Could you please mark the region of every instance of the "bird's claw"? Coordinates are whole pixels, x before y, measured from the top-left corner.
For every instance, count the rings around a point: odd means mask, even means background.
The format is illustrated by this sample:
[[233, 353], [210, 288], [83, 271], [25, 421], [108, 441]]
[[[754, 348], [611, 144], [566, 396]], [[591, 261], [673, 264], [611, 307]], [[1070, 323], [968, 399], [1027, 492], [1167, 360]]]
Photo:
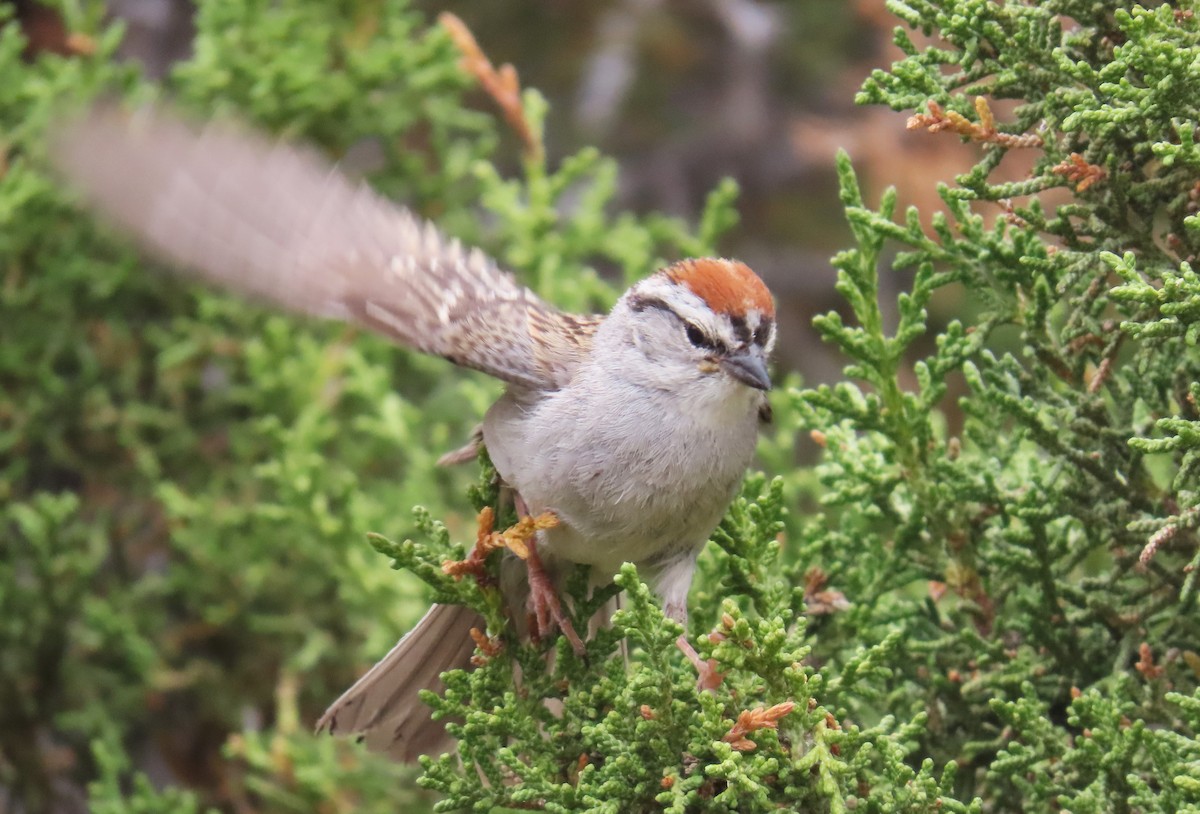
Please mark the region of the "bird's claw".
[[556, 626], [568, 640], [577, 656], [582, 656], [586, 651], [585, 645], [562, 608], [561, 602], [538, 554], [535, 542], [531, 539], [527, 540], [528, 553], [524, 558], [527, 568], [530, 591], [530, 602], [534, 625], [533, 637], [540, 640], [552, 632]]

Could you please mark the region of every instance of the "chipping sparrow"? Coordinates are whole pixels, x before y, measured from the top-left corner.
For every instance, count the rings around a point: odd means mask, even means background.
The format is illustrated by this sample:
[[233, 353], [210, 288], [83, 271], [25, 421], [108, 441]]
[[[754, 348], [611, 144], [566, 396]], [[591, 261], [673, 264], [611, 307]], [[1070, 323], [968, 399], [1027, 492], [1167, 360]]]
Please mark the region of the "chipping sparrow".
[[[57, 166], [100, 213], [164, 261], [228, 288], [299, 312], [361, 324], [404, 345], [498, 377], [509, 389], [484, 417], [481, 437], [499, 473], [529, 513], [553, 512], [559, 525], [539, 533], [536, 550], [546, 569], [529, 568], [537, 616], [552, 616], [578, 646], [578, 640], [559, 610], [545, 572], [559, 563], [583, 563], [606, 580], [626, 561], [635, 562], [660, 596], [668, 615], [683, 622], [696, 558], [733, 497], [752, 455], [770, 384], [765, 362], [775, 340], [773, 299], [760, 279], [741, 262], [721, 259], [682, 260], [629, 288], [607, 317], [566, 314], [546, 304], [477, 250], [466, 250], [411, 213], [350, 181], [307, 152], [226, 128], [193, 129], [165, 113], [149, 111], [130, 117], [101, 108], [62, 130], [51, 152]], [[476, 613], [458, 606], [434, 606], [413, 631], [328, 710], [318, 726], [340, 733], [362, 733], [370, 746], [409, 760], [438, 743], [442, 728], [417, 699], [419, 689], [437, 687], [440, 672], [469, 664]]]

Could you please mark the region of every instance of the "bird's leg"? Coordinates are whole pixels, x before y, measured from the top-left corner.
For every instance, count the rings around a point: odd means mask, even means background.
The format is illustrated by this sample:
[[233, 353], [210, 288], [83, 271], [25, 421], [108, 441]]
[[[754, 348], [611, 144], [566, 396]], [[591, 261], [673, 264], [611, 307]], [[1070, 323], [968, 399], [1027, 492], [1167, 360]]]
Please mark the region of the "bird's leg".
[[527, 541], [528, 554], [524, 559], [527, 567], [530, 598], [535, 624], [537, 638], [547, 635], [556, 624], [572, 646], [577, 656], [582, 656], [585, 652], [584, 643], [575, 630], [570, 620], [565, 614], [551, 579], [545, 568], [537, 551], [536, 541], [532, 538]]
[[721, 685], [725, 675], [718, 671], [716, 659], [703, 660], [686, 636], [688, 615], [687, 596], [691, 584], [699, 549], [679, 551], [660, 563], [655, 563], [657, 572], [654, 578], [654, 586], [663, 601], [664, 614], [682, 625], [685, 632], [676, 639], [676, 645], [697, 671], [697, 686], [702, 690], [712, 690]]
[[526, 564], [528, 585], [530, 590], [529, 601], [533, 617], [533, 639], [539, 639], [551, 633], [556, 624], [571, 644], [576, 655], [581, 656], [585, 653], [585, 646], [563, 609], [552, 581], [537, 550], [537, 531], [554, 527], [559, 521], [554, 512], [544, 512], [535, 518], [530, 516], [528, 507], [520, 494], [514, 492], [515, 504], [520, 519], [517, 525], [505, 532], [505, 536], [511, 537], [507, 546]]

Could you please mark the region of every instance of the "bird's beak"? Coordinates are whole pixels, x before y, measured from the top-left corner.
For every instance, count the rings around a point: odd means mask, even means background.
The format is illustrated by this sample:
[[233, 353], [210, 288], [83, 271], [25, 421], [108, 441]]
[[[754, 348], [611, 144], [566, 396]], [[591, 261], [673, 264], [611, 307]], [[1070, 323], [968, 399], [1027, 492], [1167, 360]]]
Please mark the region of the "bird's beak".
[[730, 353], [720, 359], [720, 366], [728, 374], [739, 381], [753, 388], [765, 391], [771, 389], [771, 383], [767, 369], [765, 356], [762, 350], [756, 346]]

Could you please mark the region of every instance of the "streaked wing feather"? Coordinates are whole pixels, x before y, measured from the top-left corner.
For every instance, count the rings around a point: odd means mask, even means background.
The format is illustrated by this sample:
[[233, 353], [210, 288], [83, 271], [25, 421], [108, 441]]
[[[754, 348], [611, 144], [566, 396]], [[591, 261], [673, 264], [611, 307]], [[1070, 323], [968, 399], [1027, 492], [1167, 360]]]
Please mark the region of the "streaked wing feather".
[[229, 126], [210, 126], [199, 131], [166, 113], [152, 110], [129, 116], [107, 107], [63, 127], [51, 151], [57, 166], [105, 218], [134, 237], [155, 256], [208, 281], [295, 312], [355, 322], [413, 348], [531, 389], [556, 389], [567, 382], [588, 350], [599, 318], [565, 314], [542, 301], [478, 250], [467, 249], [407, 210], [375, 194], [365, 183], [353, 183], [310, 151], [269, 141]]

